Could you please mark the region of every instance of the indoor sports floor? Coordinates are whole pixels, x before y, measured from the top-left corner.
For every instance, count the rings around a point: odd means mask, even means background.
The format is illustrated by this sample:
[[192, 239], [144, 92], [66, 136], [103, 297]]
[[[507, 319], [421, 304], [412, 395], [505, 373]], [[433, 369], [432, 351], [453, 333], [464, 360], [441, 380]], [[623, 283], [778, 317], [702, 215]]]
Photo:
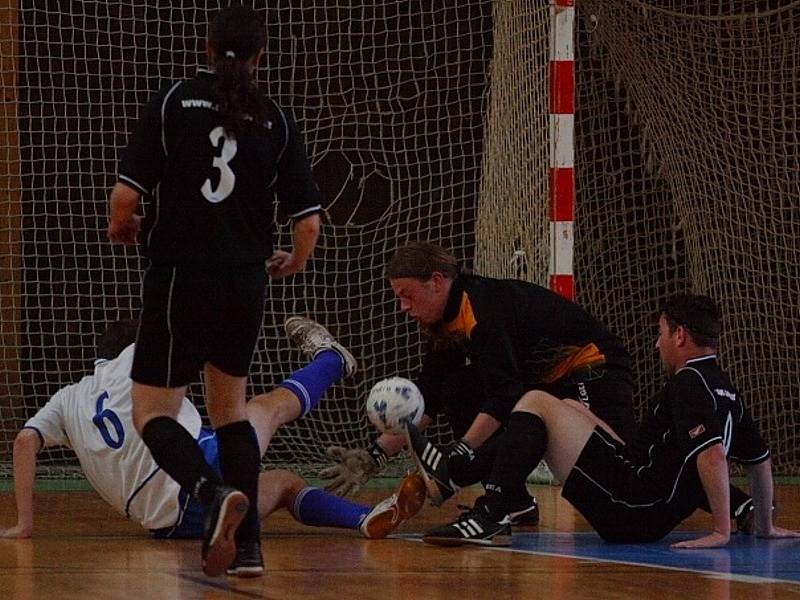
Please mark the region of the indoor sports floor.
[[[278, 513], [265, 523], [264, 548], [268, 574], [259, 580], [207, 579], [199, 568], [199, 541], [154, 541], [135, 524], [115, 515], [93, 491], [49, 491], [36, 494], [36, 528], [32, 540], [0, 540], [0, 596], [3, 600], [111, 598], [169, 599], [182, 598], [293, 598], [375, 600], [459, 598], [464, 599], [545, 598], [549, 600], [675, 598], [727, 599], [800, 598], [800, 540], [762, 540], [738, 535], [726, 549], [670, 551], [669, 544], [709, 525], [708, 515], [697, 514], [680, 530], [661, 543], [634, 546], [606, 544], [588, 530], [585, 523], [558, 494], [559, 487], [531, 486], [541, 505], [540, 528], [515, 531], [511, 548], [440, 548], [421, 543], [418, 533], [458, 515], [457, 502], [470, 502], [476, 493], [468, 489], [439, 509], [428, 506], [389, 540], [365, 540], [357, 532], [305, 527], [294, 523], [286, 513]], [[800, 529], [800, 487], [780, 487], [776, 498], [782, 525]], [[0, 528], [10, 525], [14, 517], [12, 491], [0, 492]], [[372, 503], [391, 493], [391, 488], [370, 487], [358, 499]]]

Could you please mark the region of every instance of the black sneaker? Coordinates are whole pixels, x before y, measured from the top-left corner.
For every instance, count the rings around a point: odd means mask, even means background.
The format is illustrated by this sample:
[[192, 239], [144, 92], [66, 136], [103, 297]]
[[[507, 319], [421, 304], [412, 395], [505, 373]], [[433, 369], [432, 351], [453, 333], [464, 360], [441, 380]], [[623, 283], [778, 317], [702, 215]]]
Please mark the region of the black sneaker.
[[751, 498], [737, 508], [734, 517], [737, 526], [736, 533], [740, 533], [746, 535], [752, 535], [754, 531], [754, 506]]
[[456, 546], [464, 544], [471, 544], [487, 546], [510, 546], [512, 538], [508, 516], [497, 520], [484, 505], [480, 505], [475, 508], [462, 514], [459, 518], [447, 525], [429, 530], [423, 536], [423, 541], [430, 544], [444, 546]]
[[[535, 498], [531, 497], [530, 504], [520, 509], [508, 513], [507, 518], [510, 526], [516, 526], [525, 527], [532, 526], [537, 526], [539, 522], [539, 509]], [[485, 496], [481, 496], [475, 499], [474, 508], [479, 508], [485, 504]], [[463, 506], [459, 505], [459, 508], [470, 510], [469, 506]]]
[[227, 575], [244, 578], [261, 577], [264, 573], [264, 564], [260, 541], [242, 542], [237, 546], [235, 559], [226, 570]]
[[532, 497], [532, 504], [520, 510], [512, 512], [507, 515], [512, 526], [538, 526], [540, 515], [538, 505], [535, 499]]
[[206, 513], [204, 524], [204, 539], [202, 547], [202, 568], [205, 574], [211, 577], [219, 576], [228, 568], [236, 556], [235, 532], [247, 513], [249, 502], [244, 493], [228, 486], [217, 486], [213, 500]]
[[[737, 528], [736, 533], [740, 533], [744, 535], [752, 535], [755, 531], [755, 520], [754, 505], [751, 498], [738, 507], [735, 512], [734, 517]], [[775, 511], [775, 506], [773, 502], [772, 510]]]
[[459, 489], [450, 479], [448, 473], [448, 458], [439, 448], [434, 445], [411, 423], [406, 423], [406, 438], [407, 446], [424, 480], [433, 506], [439, 506]]

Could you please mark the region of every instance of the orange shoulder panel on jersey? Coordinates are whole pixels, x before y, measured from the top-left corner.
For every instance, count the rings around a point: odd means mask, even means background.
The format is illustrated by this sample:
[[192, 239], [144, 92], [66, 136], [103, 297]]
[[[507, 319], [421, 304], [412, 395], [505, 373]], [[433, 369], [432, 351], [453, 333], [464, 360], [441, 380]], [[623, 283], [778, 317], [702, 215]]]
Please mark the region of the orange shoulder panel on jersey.
[[445, 333], [454, 333], [463, 332], [469, 340], [471, 333], [477, 323], [469, 297], [466, 292], [463, 291], [458, 314], [453, 320], [444, 324]]
[[567, 375], [582, 368], [599, 366], [605, 363], [605, 357], [594, 343], [590, 343], [580, 348], [576, 347], [562, 360], [553, 367], [546, 375], [544, 379], [544, 383], [552, 383], [561, 379]]

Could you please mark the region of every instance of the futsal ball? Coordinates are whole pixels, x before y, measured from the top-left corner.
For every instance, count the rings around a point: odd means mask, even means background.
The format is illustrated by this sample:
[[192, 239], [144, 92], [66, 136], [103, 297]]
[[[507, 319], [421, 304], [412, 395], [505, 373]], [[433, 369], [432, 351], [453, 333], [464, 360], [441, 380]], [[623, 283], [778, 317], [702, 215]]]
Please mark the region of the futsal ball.
[[424, 412], [424, 400], [420, 391], [412, 381], [399, 377], [391, 377], [375, 384], [369, 393], [366, 404], [367, 417], [380, 432], [403, 433], [405, 423], [411, 423], [418, 426]]

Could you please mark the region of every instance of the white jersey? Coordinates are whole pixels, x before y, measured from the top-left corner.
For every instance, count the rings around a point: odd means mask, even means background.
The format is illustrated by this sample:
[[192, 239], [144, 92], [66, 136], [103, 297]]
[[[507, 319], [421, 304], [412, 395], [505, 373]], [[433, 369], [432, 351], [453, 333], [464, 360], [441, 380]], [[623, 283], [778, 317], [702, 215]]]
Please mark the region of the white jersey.
[[[67, 446], [74, 451], [87, 478], [103, 499], [128, 518], [134, 519], [149, 529], [157, 529], [176, 525], [181, 513], [179, 502], [180, 485], [159, 468], [133, 425], [130, 374], [134, 351], [133, 343], [113, 360], [96, 360], [94, 375], [86, 376], [79, 383], [62, 388], [24, 425], [39, 432], [45, 446]], [[184, 398], [177, 420], [197, 439], [201, 428], [201, 417], [191, 402]]]

